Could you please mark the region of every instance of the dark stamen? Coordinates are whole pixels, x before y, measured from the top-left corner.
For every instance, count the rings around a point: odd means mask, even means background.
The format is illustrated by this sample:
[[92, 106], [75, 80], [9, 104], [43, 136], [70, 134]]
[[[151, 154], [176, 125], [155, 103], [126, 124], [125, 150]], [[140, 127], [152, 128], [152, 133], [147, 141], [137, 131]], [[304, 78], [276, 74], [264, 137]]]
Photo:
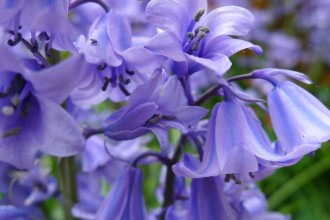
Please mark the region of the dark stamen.
[[129, 75], [134, 75], [136, 73], [132, 70], [130, 70], [126, 69], [126, 73]]
[[111, 81], [111, 79], [107, 77], [105, 77], [103, 78], [104, 82], [104, 83], [101, 89], [103, 90], [101, 91], [106, 91], [108, 86], [109, 86], [109, 85]]
[[102, 64], [97, 67], [97, 68], [99, 71], [103, 71], [108, 65], [105, 63]]
[[2, 138], [5, 138], [10, 137], [16, 135], [20, 133], [22, 129], [20, 127], [16, 127], [14, 128], [13, 128], [7, 131], [2, 134]]
[[249, 172], [249, 176], [252, 178], [255, 178], [255, 175], [251, 172]]
[[167, 115], [163, 115], [163, 118], [169, 120], [175, 120], [176, 118], [176, 116]]
[[200, 18], [202, 17], [205, 11], [204, 9], [199, 9], [196, 13], [194, 19], [196, 22], [199, 22]]
[[150, 125], [152, 125], [158, 122], [162, 119], [163, 115], [164, 114], [155, 114], [149, 119], [148, 119], [146, 123]]
[[92, 45], [97, 45], [97, 43], [98, 43], [96, 39], [90, 39]]
[[45, 41], [46, 40], [47, 42], [50, 38], [49, 35], [45, 32], [41, 32], [38, 37], [40, 39], [38, 40]]
[[130, 83], [131, 81], [129, 78], [125, 79], [124, 78], [122, 74], [119, 75], [119, 80], [122, 84], [126, 85]]
[[122, 83], [119, 83], [119, 87], [123, 93], [127, 96], [130, 96], [130, 93], [125, 87]]

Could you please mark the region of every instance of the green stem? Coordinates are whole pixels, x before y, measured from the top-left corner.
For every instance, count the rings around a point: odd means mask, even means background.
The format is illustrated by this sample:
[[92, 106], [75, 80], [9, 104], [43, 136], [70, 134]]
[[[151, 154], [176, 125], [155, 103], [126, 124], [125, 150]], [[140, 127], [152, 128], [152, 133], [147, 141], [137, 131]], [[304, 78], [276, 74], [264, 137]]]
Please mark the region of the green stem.
[[68, 220], [73, 220], [76, 219], [72, 216], [71, 211], [72, 206], [76, 203], [77, 203], [76, 176], [75, 164], [74, 160], [75, 160], [74, 156], [63, 158], [62, 158], [60, 162], [59, 163], [59, 173], [60, 189], [63, 196], [64, 204], [65, 219]]
[[281, 204], [294, 193], [304, 186], [306, 184], [310, 182], [317, 177], [322, 173], [330, 168], [330, 162], [328, 157], [325, 157], [325, 158], [319, 161], [306, 169], [305, 169], [297, 175], [292, 178], [288, 181], [280, 188], [271, 195], [268, 201], [269, 207], [270, 210], [274, 210], [276, 208]]

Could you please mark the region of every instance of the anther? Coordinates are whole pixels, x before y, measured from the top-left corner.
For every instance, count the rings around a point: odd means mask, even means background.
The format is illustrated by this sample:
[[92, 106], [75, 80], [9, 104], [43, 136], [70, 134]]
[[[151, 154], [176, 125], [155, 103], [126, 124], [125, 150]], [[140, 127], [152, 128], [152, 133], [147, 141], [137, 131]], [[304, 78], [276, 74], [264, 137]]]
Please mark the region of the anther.
[[151, 117], [151, 118], [147, 120], [147, 124], [152, 125], [158, 122], [162, 119], [163, 115], [164, 114], [156, 114]]
[[102, 64], [97, 67], [97, 68], [99, 71], [103, 71], [108, 65], [105, 63]]
[[19, 95], [18, 94], [14, 94], [11, 98], [10, 100], [12, 105], [14, 106], [18, 106], [18, 105], [20, 102]]
[[192, 40], [194, 38], [194, 34], [191, 32], [187, 32], [187, 35], [186, 35], [189, 40]]
[[16, 135], [20, 133], [22, 129], [20, 127], [16, 127], [14, 128], [9, 130], [3, 133], [2, 136], [4, 138], [10, 137]]
[[9, 116], [13, 115], [15, 111], [15, 109], [11, 106], [3, 106], [1, 110], [4, 115]]
[[199, 9], [196, 13], [194, 17], [194, 20], [197, 22], [199, 22], [200, 19], [203, 15], [205, 11], [204, 9]]
[[97, 43], [98, 43], [96, 39], [92, 39], [92, 37], [90, 40], [92, 45], [97, 45]]
[[231, 178], [231, 174], [226, 174], [224, 180], [225, 182], [229, 182]]
[[134, 75], [135, 73], [135, 71], [126, 69], [126, 73], [129, 75]]
[[202, 26], [199, 31], [206, 33], [206, 34], [210, 32], [210, 29], [208, 27], [204, 26]]
[[20, 33], [18, 33], [17, 37], [16, 37], [13, 39], [9, 39], [7, 42], [8, 45], [10, 46], [14, 46], [18, 44], [21, 40], [21, 36], [22, 37]]
[[193, 45], [192, 50], [197, 51], [198, 51], [199, 47], [199, 42], [195, 42], [197, 43], [193, 43], [195, 44]]
[[255, 178], [255, 175], [251, 172], [249, 172], [249, 176], [252, 178]]
[[169, 120], [175, 120], [176, 118], [176, 116], [167, 115], [163, 115], [163, 118]]
[[22, 107], [20, 114], [21, 119], [22, 118], [25, 118], [27, 116], [28, 112], [32, 105], [32, 102], [30, 102], [28, 103]]
[[108, 86], [109, 86], [110, 82], [111, 82], [110, 78], [106, 77], [103, 78], [104, 82], [104, 83], [101, 89], [103, 90], [101, 91], [106, 91]]
[[122, 83], [119, 83], [119, 87], [124, 94], [126, 96], [130, 96], [130, 92], [128, 91]]
[[49, 35], [45, 32], [41, 32], [38, 36], [39, 40], [44, 41], [46, 40], [47, 42], [50, 38]]
[[124, 78], [122, 74], [119, 75], [119, 80], [122, 84], [126, 85], [130, 83], [131, 81], [129, 78], [125, 79]]

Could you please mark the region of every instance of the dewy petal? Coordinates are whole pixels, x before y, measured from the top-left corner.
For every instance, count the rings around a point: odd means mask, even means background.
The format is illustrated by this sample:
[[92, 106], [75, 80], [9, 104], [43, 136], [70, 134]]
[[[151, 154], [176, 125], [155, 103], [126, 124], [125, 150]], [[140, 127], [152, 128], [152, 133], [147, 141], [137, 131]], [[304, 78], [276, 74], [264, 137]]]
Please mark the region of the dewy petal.
[[88, 64], [84, 60], [84, 56], [80, 54], [76, 54], [66, 60], [55, 66], [44, 69], [38, 72], [28, 72], [25, 76], [33, 85], [36, 92], [50, 99], [59, 104], [63, 102], [69, 95], [89, 73]]
[[206, 177], [208, 178], [193, 179], [191, 185], [191, 202], [189, 210], [187, 215], [185, 219], [189, 220], [220, 219], [232, 220], [236, 219], [233, 211], [227, 199], [223, 190], [223, 185], [220, 177]]
[[245, 49], [250, 49], [257, 54], [260, 55], [262, 54], [262, 50], [260, 46], [255, 45], [247, 41], [232, 38], [228, 36], [219, 36], [209, 41], [205, 49], [206, 52], [210, 54], [215, 53], [220, 53], [225, 55], [229, 57], [238, 52]]
[[[269, 94], [267, 100], [268, 100], [269, 112], [274, 129], [281, 145], [288, 154], [296, 148], [298, 149], [301, 145], [318, 145], [330, 139], [330, 112], [322, 103], [309, 93], [292, 82], [286, 81], [276, 86]], [[309, 151], [315, 150], [314, 148]]]
[[201, 70], [206, 68], [210, 70], [215, 72], [218, 76], [222, 76], [231, 66], [232, 64], [228, 57], [224, 55], [219, 53], [209, 55], [207, 58], [204, 58], [186, 54], [189, 64], [189, 72], [193, 73]]
[[157, 27], [167, 32], [171, 33], [178, 39], [182, 39], [184, 35], [187, 30], [189, 23], [192, 18], [187, 14], [189, 10], [182, 5], [180, 1], [170, 0], [154, 0], [149, 2], [146, 8], [145, 15], [146, 19]]
[[186, 58], [184, 52], [183, 52], [180, 40], [176, 36], [171, 33], [165, 32], [161, 32], [163, 33], [158, 34], [151, 39], [144, 47], [150, 50], [157, 54], [162, 55], [170, 59], [178, 62], [182, 62], [186, 61]]
[[209, 41], [218, 36], [224, 35], [243, 36], [247, 35], [247, 33], [253, 29], [254, 25], [254, 16], [247, 10], [243, 8], [235, 6], [223, 6], [225, 7], [220, 7], [210, 12], [207, 16], [203, 22], [203, 25], [208, 27], [211, 31], [206, 36], [206, 40]]
[[283, 69], [269, 68], [264, 69], [255, 70], [250, 74], [252, 74], [258, 78], [258, 76], [274, 76], [283, 75], [298, 80], [307, 84], [311, 84], [312, 82], [310, 78], [306, 75], [302, 73], [295, 71]]
[[114, 185], [112, 189], [102, 203], [96, 214], [96, 219], [130, 219], [134, 220], [147, 219], [146, 210], [143, 198], [142, 189], [142, 175], [141, 171], [135, 168], [130, 167], [123, 170], [120, 176]]
[[127, 65], [128, 66], [133, 69], [139, 73], [145, 74], [151, 76], [155, 69], [160, 67], [164, 59], [162, 56], [157, 55], [149, 50], [143, 47], [139, 46], [140, 47], [132, 47], [120, 53], [124, 60]]

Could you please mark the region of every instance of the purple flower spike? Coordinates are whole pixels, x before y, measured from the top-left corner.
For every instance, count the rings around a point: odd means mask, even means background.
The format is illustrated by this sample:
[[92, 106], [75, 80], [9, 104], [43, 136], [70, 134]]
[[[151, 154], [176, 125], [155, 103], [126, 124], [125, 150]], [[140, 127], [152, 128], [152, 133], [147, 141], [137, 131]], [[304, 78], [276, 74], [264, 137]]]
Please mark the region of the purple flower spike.
[[292, 82], [287, 81], [277, 85], [268, 95], [267, 101], [268, 99], [269, 112], [274, 129], [284, 154], [293, 154], [297, 157], [302, 156], [317, 149], [321, 146], [320, 144], [330, 139], [330, 112], [322, 103], [309, 93]]
[[169, 145], [167, 132], [169, 128], [175, 128], [179, 130], [184, 134], [188, 132], [188, 126], [195, 123], [207, 114], [207, 110], [203, 108], [195, 106], [188, 106], [186, 98], [184, 95], [183, 89], [177, 77], [173, 76], [166, 80], [161, 73], [155, 73], [154, 77], [144, 84], [138, 87], [132, 94], [126, 106], [110, 115], [104, 124], [104, 130], [106, 135], [111, 138], [117, 140], [123, 140], [132, 139], [151, 131], [157, 136], [161, 146], [162, 152], [167, 152]]
[[233, 212], [232, 208], [228, 202], [223, 190], [223, 185], [222, 180], [218, 177], [206, 177], [208, 178], [193, 179], [191, 185], [191, 204], [187, 215], [185, 219], [194, 220], [202, 220], [221, 219], [232, 220], [236, 219]]
[[109, 193], [100, 206], [100, 207], [96, 214], [96, 219], [130, 219], [134, 220], [147, 219], [146, 208], [143, 200], [142, 187], [142, 174], [140, 170], [135, 168], [130, 167], [123, 170], [120, 176]]
[[254, 26], [254, 18], [252, 14], [245, 9], [235, 6], [221, 7], [207, 14], [207, 1], [203, 0], [182, 1], [168, 0], [170, 1], [154, 0], [147, 5], [145, 14], [147, 19], [157, 27], [165, 31], [150, 40], [145, 47], [156, 53], [164, 56], [174, 61], [171, 70], [176, 74], [180, 76], [187, 74], [192, 74], [200, 70], [207, 68], [221, 76], [230, 68], [231, 64], [228, 57], [244, 49], [249, 48], [258, 54], [262, 53], [261, 48], [249, 42], [232, 38], [228, 36], [242, 36], [247, 34]]

